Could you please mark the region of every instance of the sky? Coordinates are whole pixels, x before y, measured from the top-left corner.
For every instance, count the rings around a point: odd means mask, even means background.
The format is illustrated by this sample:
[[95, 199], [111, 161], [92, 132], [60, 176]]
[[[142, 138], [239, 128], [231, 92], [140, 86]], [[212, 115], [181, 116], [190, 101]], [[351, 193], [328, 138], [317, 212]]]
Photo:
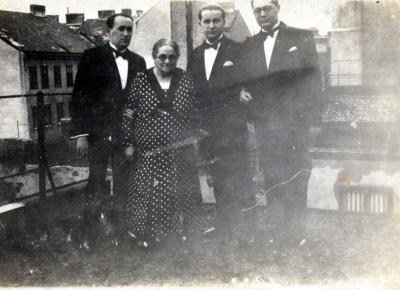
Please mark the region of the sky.
[[[85, 13], [85, 19], [90, 19], [97, 18], [97, 10], [113, 9], [117, 12], [124, 8], [129, 8], [134, 11], [139, 10], [147, 10], [157, 1], [165, 1], [163, 0], [0, 0], [0, 10], [5, 10], [23, 12], [30, 12], [30, 4], [46, 5], [46, 14], [53, 15], [60, 15], [60, 21], [65, 23], [65, 15], [69, 10], [69, 13]], [[280, 17], [286, 24], [299, 27], [306, 28], [317, 27], [324, 35], [330, 28], [333, 8], [338, 2], [344, 0], [280, 0], [281, 8]], [[250, 0], [235, 0], [236, 9], [241, 11], [251, 31], [255, 32], [259, 29], [254, 19], [250, 4]], [[220, 0], [228, 2], [228, 0]]]

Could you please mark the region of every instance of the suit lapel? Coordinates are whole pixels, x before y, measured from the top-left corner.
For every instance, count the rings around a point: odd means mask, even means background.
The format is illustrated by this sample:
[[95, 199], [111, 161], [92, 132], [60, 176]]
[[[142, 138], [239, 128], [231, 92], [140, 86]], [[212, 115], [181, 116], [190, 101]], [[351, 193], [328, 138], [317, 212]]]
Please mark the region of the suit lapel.
[[199, 69], [199, 76], [202, 77], [200, 78], [205, 80], [203, 81], [207, 81], [206, 76], [205, 66], [205, 62], [204, 53], [205, 51], [204, 42], [200, 48], [198, 55], [196, 56], [197, 60], [196, 63], [200, 64], [199, 65], [195, 67]]
[[220, 72], [220, 68], [223, 66], [222, 62], [224, 59], [224, 58], [226, 51], [226, 47], [227, 45], [225, 37], [223, 37], [219, 48], [210, 74], [209, 82], [212, 82]]
[[110, 76], [110, 81], [111, 79], [114, 83], [115, 88], [117, 88], [118, 87], [121, 91], [122, 89], [121, 79], [120, 77], [118, 69], [113, 52], [111, 47], [108, 43], [106, 46], [106, 53], [107, 65]]
[[127, 84], [126, 88], [128, 85], [133, 79], [136, 75], [137, 71], [136, 65], [137, 65], [134, 60], [133, 55], [128, 58], [128, 69]]
[[252, 61], [245, 65], [248, 66], [250, 70], [249, 72], [254, 75], [259, 76], [264, 75], [268, 73], [268, 69], [266, 63], [265, 53], [264, 48], [264, 41], [260, 33], [254, 36], [253, 40], [250, 45], [249, 50], [246, 54], [248, 55], [249, 59], [256, 60], [256, 62]]
[[278, 71], [281, 69], [284, 59], [286, 51], [287, 41], [284, 41], [287, 39], [286, 34], [287, 30], [286, 29], [286, 25], [282, 23], [281, 23], [279, 27], [279, 31], [276, 39], [271, 57], [270, 63], [268, 71]]

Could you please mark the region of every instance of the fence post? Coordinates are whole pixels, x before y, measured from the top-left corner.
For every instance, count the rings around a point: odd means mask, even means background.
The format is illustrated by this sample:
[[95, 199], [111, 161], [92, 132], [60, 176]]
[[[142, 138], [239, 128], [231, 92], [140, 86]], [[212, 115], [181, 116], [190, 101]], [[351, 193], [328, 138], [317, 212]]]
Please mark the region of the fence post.
[[46, 199], [46, 181], [45, 160], [45, 150], [44, 146], [45, 136], [44, 128], [45, 124], [44, 119], [44, 94], [40, 90], [37, 94], [37, 117], [38, 139], [38, 145], [39, 167], [39, 194], [40, 202], [44, 202]]

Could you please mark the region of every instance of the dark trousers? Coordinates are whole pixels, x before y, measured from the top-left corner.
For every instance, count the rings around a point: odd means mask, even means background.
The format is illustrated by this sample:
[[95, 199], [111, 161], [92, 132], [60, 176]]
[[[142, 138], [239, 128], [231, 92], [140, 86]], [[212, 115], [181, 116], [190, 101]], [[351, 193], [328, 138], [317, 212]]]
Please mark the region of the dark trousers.
[[[125, 161], [122, 147], [113, 144], [104, 138], [89, 136], [88, 161], [89, 159], [89, 176], [87, 186], [85, 192], [85, 212], [90, 224], [97, 223], [92, 219], [97, 219], [99, 214], [102, 213], [102, 217], [107, 217], [116, 229], [122, 227], [123, 206], [125, 199], [126, 189], [125, 191], [129, 170], [126, 168], [130, 165]], [[106, 179], [109, 161], [111, 161], [113, 186], [113, 190], [111, 195], [110, 184]]]
[[230, 154], [220, 155], [218, 160], [211, 170], [211, 175], [213, 179], [213, 185], [216, 202], [216, 227], [219, 232], [229, 238], [234, 238], [232, 235], [239, 232], [241, 212], [239, 211], [243, 208], [245, 201], [248, 182], [248, 160], [247, 155], [241, 152], [234, 154]]
[[278, 246], [293, 245], [297, 244], [304, 237], [305, 231], [305, 222], [307, 203], [307, 190], [310, 173], [306, 171], [299, 174], [295, 179], [288, 183], [280, 186], [271, 191], [267, 197], [267, 208], [268, 222], [271, 228], [273, 238]]

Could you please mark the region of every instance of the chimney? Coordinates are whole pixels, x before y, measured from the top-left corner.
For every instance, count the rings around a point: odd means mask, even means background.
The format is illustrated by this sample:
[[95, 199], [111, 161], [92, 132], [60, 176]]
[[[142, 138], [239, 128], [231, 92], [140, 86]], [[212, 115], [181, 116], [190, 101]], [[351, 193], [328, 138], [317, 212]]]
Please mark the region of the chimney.
[[220, 2], [219, 4], [223, 7], [227, 14], [228, 13], [233, 13], [235, 10], [235, 3], [232, 1], [227, 2], [229, 1], [225, 2]]
[[132, 16], [132, 9], [122, 9], [121, 12], [122, 13], [126, 14], [130, 16]]
[[59, 15], [47, 15], [46, 17], [53, 20], [53, 21], [58, 22], [59, 22]]
[[111, 16], [115, 14], [115, 10], [99, 10], [98, 13], [98, 18], [104, 20], [105, 20]]
[[45, 6], [41, 5], [31, 4], [30, 7], [30, 11], [32, 15], [39, 17], [45, 17], [45, 10], [46, 10]]
[[143, 14], [143, 10], [136, 10], [136, 15], [137, 17], [141, 17]]
[[84, 14], [82, 13], [70, 13], [65, 15], [66, 17], [66, 24], [71, 26], [72, 25], [82, 25], [84, 22]]

